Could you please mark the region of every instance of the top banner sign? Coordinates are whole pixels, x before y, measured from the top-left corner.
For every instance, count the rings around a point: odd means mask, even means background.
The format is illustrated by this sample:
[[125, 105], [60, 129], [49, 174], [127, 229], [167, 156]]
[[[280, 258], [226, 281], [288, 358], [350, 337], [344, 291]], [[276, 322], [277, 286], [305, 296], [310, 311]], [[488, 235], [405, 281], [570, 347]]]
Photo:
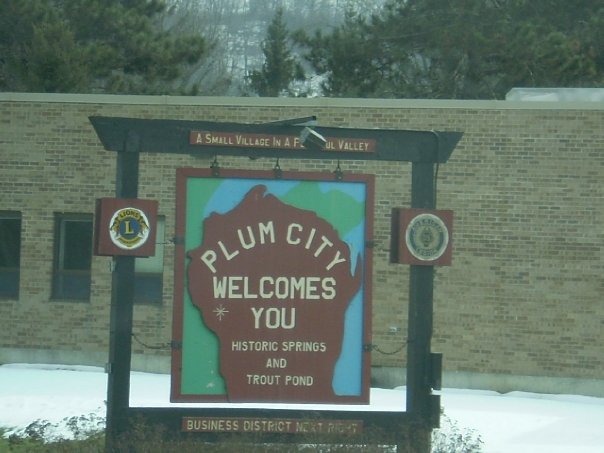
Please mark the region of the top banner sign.
[[[298, 136], [292, 135], [285, 135], [263, 134], [230, 132], [208, 131], [190, 131], [190, 145], [196, 145], [253, 148], [280, 149], [285, 150], [304, 149]], [[350, 152], [371, 153], [376, 151], [376, 140], [368, 138], [340, 138], [326, 137], [325, 151], [340, 152]]]
[[272, 172], [224, 171], [218, 179], [207, 170], [180, 169], [177, 174], [177, 236], [182, 238], [177, 249], [174, 338], [183, 348], [174, 350], [172, 380], [172, 401], [276, 402], [281, 403], [367, 403], [369, 395], [369, 374], [371, 254], [366, 245], [372, 233], [373, 176], [349, 176], [342, 182], [325, 173], [284, 173], [282, 178], [274, 180]]
[[339, 159], [437, 163], [446, 163], [462, 135], [458, 132], [348, 128], [338, 127], [313, 127], [311, 137], [306, 148], [301, 146], [301, 139], [308, 127], [299, 125], [277, 124], [250, 124], [219, 122], [129, 118], [93, 116], [89, 118], [106, 150], [123, 151], [126, 143], [140, 152], [178, 153], [209, 156], [224, 155], [253, 157], [316, 159]]

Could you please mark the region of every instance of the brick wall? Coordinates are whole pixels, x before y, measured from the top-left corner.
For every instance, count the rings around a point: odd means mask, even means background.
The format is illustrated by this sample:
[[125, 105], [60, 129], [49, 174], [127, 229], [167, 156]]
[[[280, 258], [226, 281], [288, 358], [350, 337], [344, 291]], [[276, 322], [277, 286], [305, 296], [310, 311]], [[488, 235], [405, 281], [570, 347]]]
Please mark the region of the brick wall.
[[[316, 114], [321, 126], [462, 131], [464, 135], [448, 163], [440, 166], [438, 174], [438, 207], [455, 210], [454, 265], [436, 270], [433, 350], [444, 352], [446, 371], [604, 380], [604, 188], [604, 109], [594, 104], [543, 104], [500, 102], [450, 102], [305, 99], [174, 98], [0, 94], [0, 209], [22, 212], [21, 286], [19, 300], [0, 300], [0, 348], [78, 351], [103, 354], [107, 351], [110, 295], [110, 258], [93, 257], [93, 291], [89, 304], [50, 301], [53, 243], [53, 219], [56, 212], [93, 213], [95, 198], [114, 196], [116, 154], [103, 150], [88, 120], [90, 115], [242, 122], [260, 122]], [[410, 206], [410, 165], [405, 163], [342, 161], [343, 171], [376, 173], [375, 236], [373, 290], [373, 342], [385, 353], [373, 353], [373, 365], [404, 367], [408, 284], [408, 268], [388, 263], [390, 208]], [[210, 160], [186, 155], [141, 155], [139, 197], [160, 200], [160, 214], [166, 217], [166, 241], [173, 237], [175, 168], [183, 166], [209, 167]], [[147, 345], [166, 344], [171, 338], [172, 247], [165, 246], [164, 303], [160, 306], [135, 306], [134, 334]], [[280, 160], [283, 170], [334, 171], [334, 161]], [[275, 162], [232, 157], [219, 159], [223, 168], [271, 169]], [[164, 355], [168, 349], [148, 349], [134, 341], [134, 353]]]

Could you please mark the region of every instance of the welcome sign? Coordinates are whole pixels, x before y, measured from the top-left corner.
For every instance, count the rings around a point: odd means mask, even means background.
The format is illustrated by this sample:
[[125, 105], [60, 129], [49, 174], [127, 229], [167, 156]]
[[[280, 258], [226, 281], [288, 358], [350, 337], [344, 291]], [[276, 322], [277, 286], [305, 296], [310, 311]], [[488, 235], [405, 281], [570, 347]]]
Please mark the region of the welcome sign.
[[174, 314], [174, 339], [171, 401], [200, 401], [363, 404], [368, 402], [370, 379], [371, 250], [368, 246], [372, 234], [373, 202], [373, 177], [369, 175], [345, 175], [343, 180], [337, 180], [329, 173], [284, 173], [276, 180], [273, 172], [221, 171], [220, 177], [213, 176], [210, 170], [178, 169], [177, 174], [177, 237]]

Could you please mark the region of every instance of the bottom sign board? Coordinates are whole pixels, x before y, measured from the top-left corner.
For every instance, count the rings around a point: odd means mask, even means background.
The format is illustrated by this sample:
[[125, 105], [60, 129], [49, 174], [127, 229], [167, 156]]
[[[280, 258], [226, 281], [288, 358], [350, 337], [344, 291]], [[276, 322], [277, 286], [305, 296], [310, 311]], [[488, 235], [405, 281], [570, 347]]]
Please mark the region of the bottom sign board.
[[182, 431], [193, 433], [219, 432], [224, 433], [228, 432], [235, 433], [307, 434], [311, 433], [324, 434], [347, 434], [351, 435], [361, 433], [363, 429], [363, 420], [325, 420], [303, 419], [269, 418], [216, 417], [182, 417]]

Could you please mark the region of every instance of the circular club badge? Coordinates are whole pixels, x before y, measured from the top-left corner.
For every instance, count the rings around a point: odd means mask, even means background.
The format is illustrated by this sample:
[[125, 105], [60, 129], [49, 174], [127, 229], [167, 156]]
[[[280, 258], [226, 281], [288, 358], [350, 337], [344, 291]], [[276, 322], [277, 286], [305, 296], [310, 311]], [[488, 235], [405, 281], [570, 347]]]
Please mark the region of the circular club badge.
[[408, 250], [416, 259], [423, 261], [434, 261], [441, 257], [446, 251], [449, 241], [449, 232], [447, 227], [441, 218], [433, 214], [427, 213], [421, 213], [410, 220], [405, 233], [405, 239]]
[[110, 237], [113, 243], [118, 247], [125, 250], [132, 250], [141, 247], [148, 239], [150, 232], [149, 220], [143, 211], [139, 209], [131, 207], [126, 207], [116, 211], [111, 218], [109, 223]]

